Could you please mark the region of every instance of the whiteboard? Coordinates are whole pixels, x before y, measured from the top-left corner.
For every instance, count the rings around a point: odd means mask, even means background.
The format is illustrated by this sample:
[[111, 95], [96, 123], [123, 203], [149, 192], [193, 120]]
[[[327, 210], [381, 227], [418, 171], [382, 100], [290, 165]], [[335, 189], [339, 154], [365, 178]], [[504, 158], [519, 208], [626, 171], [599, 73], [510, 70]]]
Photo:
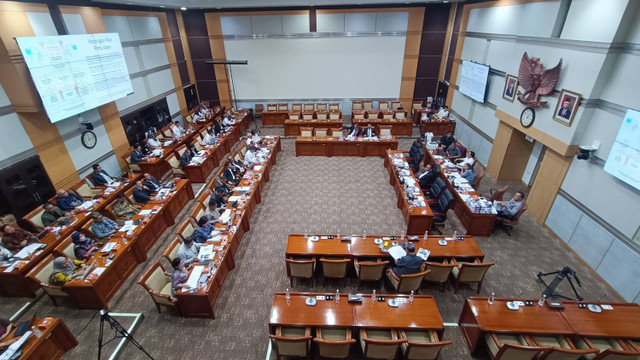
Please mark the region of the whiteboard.
[[459, 91], [477, 101], [482, 103], [485, 101], [485, 97], [489, 72], [489, 67], [469, 61], [463, 61], [462, 63], [459, 87]]
[[20, 37], [16, 39], [50, 121], [56, 122], [116, 100], [133, 93], [132, 86], [118, 33], [99, 34], [29, 37]]
[[604, 167], [604, 170], [635, 188], [640, 190], [640, 112], [634, 110], [628, 109]]
[[347, 98], [388, 98], [395, 99], [399, 98], [406, 36], [396, 36], [306, 38], [224, 39], [226, 58], [230, 60], [248, 60], [248, 65], [233, 65], [231, 69], [235, 86], [237, 100], [318, 99]]

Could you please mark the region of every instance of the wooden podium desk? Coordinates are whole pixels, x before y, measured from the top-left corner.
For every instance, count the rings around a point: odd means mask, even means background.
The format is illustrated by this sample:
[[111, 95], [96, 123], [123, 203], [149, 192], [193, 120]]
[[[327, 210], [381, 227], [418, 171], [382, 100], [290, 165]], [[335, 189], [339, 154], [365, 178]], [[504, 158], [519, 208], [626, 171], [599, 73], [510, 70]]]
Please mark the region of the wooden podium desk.
[[381, 134], [380, 133], [379, 125], [391, 125], [391, 134], [394, 136], [412, 136], [413, 125], [410, 119], [383, 119], [379, 118], [373, 119], [366, 118], [368, 119], [353, 119], [352, 121], [354, 125], [357, 124], [363, 129], [370, 124], [375, 128], [377, 134]]
[[[300, 234], [290, 234], [288, 238], [285, 256], [312, 256], [316, 257], [331, 256], [351, 258], [381, 258], [388, 259], [392, 257], [386, 252], [382, 252], [374, 242], [375, 238], [391, 237], [393, 235], [367, 235], [366, 239], [359, 235], [351, 235], [351, 241], [340, 240], [336, 235], [333, 239], [323, 239], [326, 235], [316, 235], [321, 238], [317, 241], [312, 241]], [[468, 236], [462, 241], [447, 241], [447, 245], [441, 246], [437, 242], [445, 236], [429, 236], [426, 241], [421, 235], [418, 241], [410, 241], [415, 244], [416, 249], [423, 248], [430, 251], [429, 261], [434, 259], [439, 260], [455, 258], [459, 260], [473, 259], [478, 258], [484, 261], [484, 254], [473, 237]], [[401, 235], [396, 235], [396, 241], [400, 242]], [[404, 241], [408, 241], [407, 236]]]
[[387, 150], [385, 158], [385, 166], [388, 171], [390, 179], [390, 185], [394, 187], [398, 199], [397, 206], [402, 212], [404, 218], [407, 225], [407, 229], [406, 233], [410, 235], [422, 235], [427, 231], [431, 230], [433, 223], [433, 213], [427, 202], [426, 198], [422, 192], [415, 176], [410, 168], [408, 170], [410, 175], [416, 182], [417, 187], [419, 191], [418, 196], [422, 196], [425, 203], [425, 207], [415, 207], [410, 204], [405, 194], [404, 185], [401, 183], [393, 163], [393, 157], [397, 155], [402, 155], [403, 162], [406, 162], [401, 150]]
[[[466, 230], [466, 234], [476, 236], [490, 236], [496, 220], [496, 214], [489, 214], [475, 213], [465, 202], [458, 191], [456, 190], [447, 177], [445, 172], [441, 171], [439, 176], [443, 180], [454, 197], [454, 204], [452, 208], [463, 225]], [[425, 151], [425, 163], [439, 163], [433, 157], [423, 144], [423, 148]], [[472, 190], [468, 195], [474, 196], [481, 196], [480, 194]]]
[[430, 132], [434, 134], [434, 136], [442, 136], [449, 132], [455, 133], [456, 123], [455, 121], [447, 120], [442, 121], [420, 121], [420, 133]]
[[274, 111], [266, 111], [266, 110], [261, 113], [262, 125], [263, 126], [283, 125], [285, 120], [288, 119], [289, 112], [288, 110]]
[[332, 128], [342, 128], [343, 124], [342, 119], [328, 120], [320, 120], [316, 119], [312, 120], [294, 120], [288, 119], [284, 121], [284, 126], [285, 136], [300, 136], [301, 132], [300, 128], [302, 127], [323, 128], [331, 129]]
[[[323, 327], [344, 327], [352, 328], [356, 331], [362, 328], [388, 328], [413, 330], [424, 329], [436, 330], [441, 336], [444, 331], [444, 326], [434, 299], [428, 295], [415, 295], [413, 302], [408, 302], [408, 296], [383, 294], [377, 295], [386, 297], [384, 302], [378, 301], [372, 304], [371, 295], [363, 295], [363, 303], [348, 303], [348, 294], [340, 294], [340, 299], [337, 303], [335, 299], [329, 300], [317, 300], [316, 306], [309, 306], [304, 303], [307, 298], [319, 295], [335, 295], [322, 293], [290, 293], [290, 300], [286, 299], [285, 293], [276, 293], [273, 300], [272, 307], [268, 322], [270, 333], [274, 334], [276, 326]], [[388, 306], [387, 301], [391, 298], [407, 299], [396, 308]]]
[[482, 347], [484, 335], [487, 332], [587, 336], [597, 337], [628, 338], [638, 338], [640, 334], [637, 327], [640, 320], [640, 305], [633, 303], [604, 303], [612, 306], [614, 310], [604, 310], [600, 313], [593, 313], [585, 308], [578, 308], [578, 301], [563, 301], [565, 309], [560, 310], [552, 309], [545, 305], [541, 307], [537, 305], [537, 299], [533, 299], [534, 305], [522, 307], [518, 310], [509, 310], [505, 304], [509, 301], [524, 299], [515, 299], [495, 298], [493, 304], [488, 304], [488, 297], [471, 297], [466, 300], [459, 320], [459, 324], [472, 353], [477, 353]]
[[[43, 359], [54, 360], [60, 359], [66, 352], [77, 346], [78, 342], [61, 319], [57, 318], [46, 318], [42, 319], [36, 319], [34, 322], [36, 327], [42, 332], [42, 336], [38, 338], [32, 335], [28, 338], [22, 346], [22, 355], [17, 359], [22, 360], [39, 360]], [[15, 328], [10, 335], [5, 339], [12, 340], [19, 339], [19, 337], [12, 338], [12, 334], [15, 332]]]
[[183, 170], [186, 176], [191, 182], [198, 183], [202, 183], [206, 182], [208, 175], [212, 172], [214, 168], [218, 166], [220, 160], [219, 155], [217, 156], [217, 152], [212, 148], [206, 148], [202, 149], [205, 151], [204, 158], [203, 162], [197, 165], [188, 165], [184, 166]]
[[344, 140], [340, 140], [336, 137], [298, 137], [296, 140], [296, 156], [357, 156], [361, 157], [376, 156], [384, 156], [386, 149], [397, 149], [398, 145], [398, 140], [394, 137], [390, 140], [382, 139], [379, 141], [371, 141], [364, 138], [359, 138], [353, 141]]

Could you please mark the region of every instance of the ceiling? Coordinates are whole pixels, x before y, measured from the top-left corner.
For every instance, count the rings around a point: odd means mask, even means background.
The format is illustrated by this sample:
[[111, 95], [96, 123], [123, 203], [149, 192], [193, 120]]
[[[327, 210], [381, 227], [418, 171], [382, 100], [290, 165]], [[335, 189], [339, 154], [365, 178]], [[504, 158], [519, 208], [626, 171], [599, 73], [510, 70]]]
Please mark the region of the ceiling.
[[255, 8], [286, 7], [314, 6], [318, 7], [327, 6], [348, 6], [371, 5], [413, 5], [430, 3], [462, 2], [466, 0], [429, 0], [421, 1], [387, 0], [353, 0], [349, 1], [339, 0], [242, 0], [184, 0], [177, 2], [174, 0], [91, 0], [97, 2], [150, 7], [176, 8], [185, 7], [188, 9], [222, 9]]

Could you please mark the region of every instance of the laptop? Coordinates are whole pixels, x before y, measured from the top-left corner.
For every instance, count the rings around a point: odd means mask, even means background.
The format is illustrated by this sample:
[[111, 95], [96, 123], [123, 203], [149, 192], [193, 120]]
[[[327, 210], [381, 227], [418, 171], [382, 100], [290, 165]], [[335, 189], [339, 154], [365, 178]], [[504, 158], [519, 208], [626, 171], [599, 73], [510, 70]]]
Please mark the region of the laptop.
[[36, 311], [31, 319], [24, 320], [20, 322], [17, 326], [15, 331], [12, 337], [17, 338], [15, 337], [20, 337], [26, 333], [28, 331], [29, 331], [34, 324], [36, 318], [37, 312], [38, 311]]

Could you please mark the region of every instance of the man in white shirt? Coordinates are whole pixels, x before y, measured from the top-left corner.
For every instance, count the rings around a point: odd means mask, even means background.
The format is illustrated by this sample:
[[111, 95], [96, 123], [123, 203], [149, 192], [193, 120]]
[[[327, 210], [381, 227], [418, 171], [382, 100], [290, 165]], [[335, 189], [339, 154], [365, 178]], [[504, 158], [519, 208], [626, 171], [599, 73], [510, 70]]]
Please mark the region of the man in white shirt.
[[471, 151], [468, 151], [466, 157], [457, 161], [458, 165], [462, 166], [465, 164], [469, 165], [472, 168], [476, 160], [475, 156], [475, 152]]
[[255, 149], [252, 145], [247, 147], [247, 151], [245, 154], [244, 161], [244, 165], [249, 168], [253, 168], [255, 165], [259, 165], [255, 154]]
[[223, 125], [227, 127], [231, 126], [235, 124], [235, 120], [233, 119], [229, 113], [226, 113], [223, 120]]
[[252, 143], [256, 144], [260, 142], [261, 138], [257, 133], [255, 129], [252, 129], [250, 135], [247, 136], [246, 144], [249, 145]]
[[206, 145], [214, 145], [216, 142], [216, 137], [212, 129], [210, 128], [208, 128], [203, 140], [203, 143]]
[[449, 107], [445, 105], [443, 108], [441, 108], [437, 115], [436, 114], [437, 118], [441, 120], [449, 117], [450, 113], [449, 112]]
[[186, 132], [184, 128], [183, 129], [179, 121], [175, 121], [173, 126], [171, 128], [172, 133], [174, 138], [180, 138], [184, 136]]

